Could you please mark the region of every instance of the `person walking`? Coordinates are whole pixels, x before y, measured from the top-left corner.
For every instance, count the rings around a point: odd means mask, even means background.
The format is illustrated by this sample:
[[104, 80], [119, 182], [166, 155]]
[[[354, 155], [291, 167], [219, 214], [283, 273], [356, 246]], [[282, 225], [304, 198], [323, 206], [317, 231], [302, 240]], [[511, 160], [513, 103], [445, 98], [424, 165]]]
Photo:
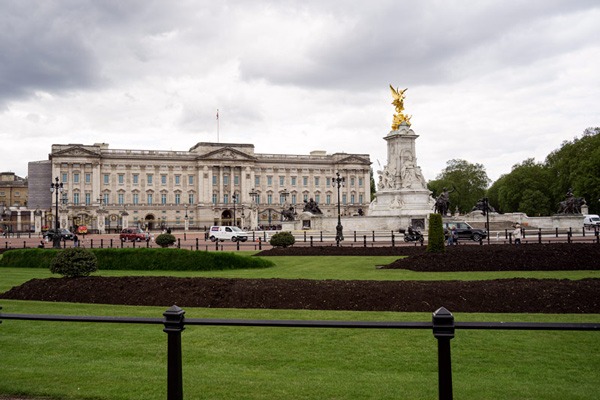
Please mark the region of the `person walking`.
[[513, 232], [514, 243], [518, 245], [519, 244], [521, 244], [522, 233], [521, 229], [520, 224], [517, 223]]

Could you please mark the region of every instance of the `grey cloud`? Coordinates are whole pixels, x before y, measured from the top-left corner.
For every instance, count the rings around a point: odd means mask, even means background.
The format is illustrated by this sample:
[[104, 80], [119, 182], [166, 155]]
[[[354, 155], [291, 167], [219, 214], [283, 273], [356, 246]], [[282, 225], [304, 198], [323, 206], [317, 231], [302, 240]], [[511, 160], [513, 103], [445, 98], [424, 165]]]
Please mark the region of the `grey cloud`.
[[[475, 74], [486, 74], [492, 63], [496, 68], [527, 65], [582, 46], [592, 45], [595, 35], [589, 35], [589, 40], [561, 40], [561, 30], [569, 31], [578, 27], [561, 25], [551, 19], [582, 15], [599, 7], [596, 1], [532, 1], [508, 8], [505, 3], [493, 4], [485, 3], [459, 8], [454, 2], [409, 4], [404, 2], [381, 3], [377, 2], [356, 6], [361, 8], [340, 8], [341, 12], [321, 42], [308, 50], [301, 60], [272, 57], [260, 55], [243, 58], [240, 65], [242, 76], [246, 80], [261, 79], [277, 84], [316, 87], [366, 89], [391, 79], [402, 79], [404, 85], [460, 81]], [[554, 23], [560, 30], [553, 33], [550, 23]], [[293, 49], [294, 43], [288, 43]]]

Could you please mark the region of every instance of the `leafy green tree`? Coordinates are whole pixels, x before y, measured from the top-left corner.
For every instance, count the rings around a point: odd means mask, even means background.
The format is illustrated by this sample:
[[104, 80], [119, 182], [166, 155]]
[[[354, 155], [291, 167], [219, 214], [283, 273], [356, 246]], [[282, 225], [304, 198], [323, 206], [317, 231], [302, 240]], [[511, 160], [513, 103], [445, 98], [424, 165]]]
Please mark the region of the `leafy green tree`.
[[600, 127], [586, 129], [580, 139], [576, 138], [571, 141], [563, 142], [562, 146], [548, 155], [546, 159], [546, 165], [549, 169], [552, 181], [552, 188], [551, 199], [555, 206], [564, 199], [565, 193], [571, 187], [575, 196], [585, 198], [589, 208], [589, 212], [595, 214], [600, 213]]
[[454, 159], [448, 161], [445, 169], [437, 176], [435, 180], [428, 182], [428, 188], [433, 192], [433, 196], [437, 198], [445, 187], [450, 191], [450, 211], [454, 212], [456, 206], [461, 213], [470, 212], [477, 201], [485, 195], [487, 187], [491, 181], [488, 176], [483, 165], [478, 163], [474, 164], [464, 160], [458, 159]]
[[376, 193], [377, 189], [376, 190], [376, 185], [374, 177], [373, 169], [371, 167], [370, 172], [370, 191], [371, 199], [373, 199], [376, 197]]
[[502, 176], [489, 188], [488, 195], [491, 205], [499, 212], [523, 212], [530, 216], [547, 215], [552, 212], [551, 192], [550, 188], [551, 184], [551, 177], [548, 168], [543, 164], [537, 163], [531, 158], [513, 166], [511, 173]]

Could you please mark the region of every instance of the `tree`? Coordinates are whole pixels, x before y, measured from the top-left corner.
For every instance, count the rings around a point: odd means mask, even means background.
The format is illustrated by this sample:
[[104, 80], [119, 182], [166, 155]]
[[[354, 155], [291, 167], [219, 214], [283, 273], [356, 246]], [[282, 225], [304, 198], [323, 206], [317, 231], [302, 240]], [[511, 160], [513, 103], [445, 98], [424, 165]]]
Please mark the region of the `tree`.
[[524, 161], [520, 164], [515, 164], [512, 168], [511, 173], [502, 176], [492, 185], [488, 191], [488, 195], [491, 204], [498, 212], [523, 212], [530, 216], [547, 215], [552, 212], [550, 181], [551, 177], [548, 168], [543, 164], [537, 163], [531, 158]]
[[458, 159], [454, 159], [447, 162], [446, 168], [437, 176], [435, 180], [428, 182], [428, 187], [437, 199], [445, 186], [450, 192], [450, 211], [453, 212], [457, 206], [461, 213], [470, 212], [478, 200], [483, 197], [490, 182], [484, 167], [482, 164], [472, 164], [467, 161]]
[[563, 200], [568, 189], [572, 188], [576, 197], [585, 197], [590, 213], [596, 214], [600, 213], [600, 127], [586, 129], [580, 139], [574, 138], [572, 142], [564, 141], [561, 148], [554, 151], [546, 157], [546, 165], [549, 170], [552, 181], [552, 194], [551, 199], [554, 205]]
[[371, 199], [374, 199], [376, 196], [376, 192], [377, 190], [375, 181], [374, 176], [373, 170], [374, 169], [370, 168], [370, 191]]

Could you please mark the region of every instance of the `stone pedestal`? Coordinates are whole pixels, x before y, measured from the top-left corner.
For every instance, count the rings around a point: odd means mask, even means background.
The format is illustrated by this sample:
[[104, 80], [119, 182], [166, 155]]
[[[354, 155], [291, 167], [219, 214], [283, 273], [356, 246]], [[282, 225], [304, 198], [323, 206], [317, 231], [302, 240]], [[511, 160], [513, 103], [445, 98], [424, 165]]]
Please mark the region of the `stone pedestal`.
[[369, 216], [378, 217], [401, 217], [406, 221], [427, 219], [428, 215], [432, 212], [434, 201], [431, 197], [431, 193], [427, 188], [425, 179], [417, 162], [415, 141], [418, 137], [407, 123], [402, 123], [397, 130], [392, 131], [383, 139], [387, 141], [387, 163], [382, 170], [378, 171], [379, 175], [378, 191], [375, 198], [369, 208]]

